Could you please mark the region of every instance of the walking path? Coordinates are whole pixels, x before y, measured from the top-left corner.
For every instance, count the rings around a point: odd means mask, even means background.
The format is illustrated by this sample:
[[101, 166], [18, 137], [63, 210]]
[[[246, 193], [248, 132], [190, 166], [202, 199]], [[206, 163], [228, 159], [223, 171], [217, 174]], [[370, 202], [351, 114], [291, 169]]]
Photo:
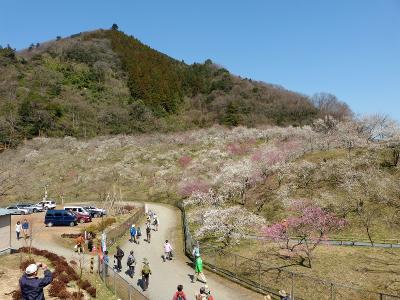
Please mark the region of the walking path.
[[[149, 262], [152, 273], [148, 290], [143, 293], [153, 300], [171, 299], [175, 291], [178, 284], [182, 284], [185, 292], [189, 299], [194, 299], [194, 294], [199, 292], [200, 287], [204, 285], [201, 282], [191, 283], [191, 275], [193, 275], [193, 269], [191, 266], [191, 262], [183, 253], [183, 244], [181, 222], [181, 214], [179, 210], [170, 206], [160, 204], [150, 203], [148, 205], [149, 209], [156, 212], [160, 221], [159, 231], [152, 231], [151, 240], [150, 244], [144, 241], [145, 237], [145, 224], [140, 224], [142, 231], [142, 237], [139, 244], [135, 244], [127, 241], [120, 245], [123, 250], [125, 255], [122, 261], [123, 270], [120, 274], [135, 286], [141, 277], [141, 271], [143, 258], [147, 258]], [[265, 299], [262, 295], [251, 291], [216, 275], [212, 273], [205, 271], [205, 275], [207, 279], [207, 284], [214, 295], [216, 299], [225, 299], [229, 300], [240, 299]], [[127, 268], [126, 263], [130, 250], [134, 250], [134, 254], [137, 262], [135, 274], [132, 280], [125, 272]], [[163, 262], [161, 255], [163, 254], [163, 246], [166, 239], [170, 241], [174, 250], [174, 260]]]

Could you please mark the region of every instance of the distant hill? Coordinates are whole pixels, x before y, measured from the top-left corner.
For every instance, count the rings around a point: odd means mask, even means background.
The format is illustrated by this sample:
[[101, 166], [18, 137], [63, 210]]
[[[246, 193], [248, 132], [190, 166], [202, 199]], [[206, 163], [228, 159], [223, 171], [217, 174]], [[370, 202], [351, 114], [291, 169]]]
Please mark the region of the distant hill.
[[[60, 137], [64, 136], [91, 137], [99, 135], [159, 131], [177, 131], [220, 124], [229, 126], [286, 125], [298, 126], [310, 123], [323, 112], [322, 107], [313, 102], [306, 96], [279, 87], [234, 76], [227, 70], [215, 64], [210, 60], [190, 65], [172, 58], [145, 45], [133, 37], [115, 29], [75, 34], [67, 38], [58, 37], [54, 41], [33, 45], [17, 53], [10, 47], [0, 49], [0, 145], [12, 146], [18, 144], [21, 140], [37, 136]], [[340, 103], [345, 109], [345, 115], [351, 113], [346, 104]]]

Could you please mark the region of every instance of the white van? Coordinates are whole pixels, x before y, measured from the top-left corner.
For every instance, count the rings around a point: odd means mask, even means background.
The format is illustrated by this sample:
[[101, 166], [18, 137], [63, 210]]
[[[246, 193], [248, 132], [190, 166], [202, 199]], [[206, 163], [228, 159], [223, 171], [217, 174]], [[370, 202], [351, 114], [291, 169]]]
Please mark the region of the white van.
[[44, 200], [40, 202], [35, 205], [42, 207], [42, 209], [55, 209], [56, 207], [56, 202], [53, 200]]
[[78, 206], [64, 206], [64, 210], [66, 210], [81, 214], [90, 216], [90, 213], [83, 208], [84, 207]]

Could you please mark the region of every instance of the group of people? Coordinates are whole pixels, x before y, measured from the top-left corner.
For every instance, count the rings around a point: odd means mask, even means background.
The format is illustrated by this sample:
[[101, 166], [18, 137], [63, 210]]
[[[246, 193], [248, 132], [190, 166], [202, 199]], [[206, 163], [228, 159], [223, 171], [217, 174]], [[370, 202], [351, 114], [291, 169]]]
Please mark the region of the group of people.
[[16, 226], [15, 224], [16, 237], [18, 241], [21, 237], [21, 232], [26, 240], [29, 236], [29, 227], [30, 227], [29, 223], [27, 219], [24, 219], [21, 224], [21, 221], [17, 221]]
[[87, 244], [87, 246], [89, 253], [93, 251], [94, 247], [93, 237], [94, 239], [94, 237], [92, 232], [88, 232], [87, 235], [85, 231], [85, 234], [80, 234], [76, 239], [74, 249], [75, 247], [75, 252], [80, 253], [84, 253], [85, 251], [85, 244]]
[[[204, 285], [206, 286], [200, 288], [199, 293], [196, 293], [195, 296], [195, 300], [214, 300], [214, 298], [209, 289], [207, 285]], [[177, 290], [173, 296], [172, 300], [187, 300], [189, 299], [186, 295], [183, 290], [183, 285], [178, 285], [177, 288]]]

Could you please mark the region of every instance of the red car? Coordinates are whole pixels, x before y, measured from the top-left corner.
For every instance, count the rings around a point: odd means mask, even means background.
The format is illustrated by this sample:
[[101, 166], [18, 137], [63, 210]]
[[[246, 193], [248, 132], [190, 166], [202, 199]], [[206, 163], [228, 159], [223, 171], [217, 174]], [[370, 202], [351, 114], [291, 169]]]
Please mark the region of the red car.
[[92, 220], [91, 216], [86, 214], [74, 211], [72, 212], [76, 215], [77, 219], [77, 222], [82, 223], [87, 223], [92, 221]]

